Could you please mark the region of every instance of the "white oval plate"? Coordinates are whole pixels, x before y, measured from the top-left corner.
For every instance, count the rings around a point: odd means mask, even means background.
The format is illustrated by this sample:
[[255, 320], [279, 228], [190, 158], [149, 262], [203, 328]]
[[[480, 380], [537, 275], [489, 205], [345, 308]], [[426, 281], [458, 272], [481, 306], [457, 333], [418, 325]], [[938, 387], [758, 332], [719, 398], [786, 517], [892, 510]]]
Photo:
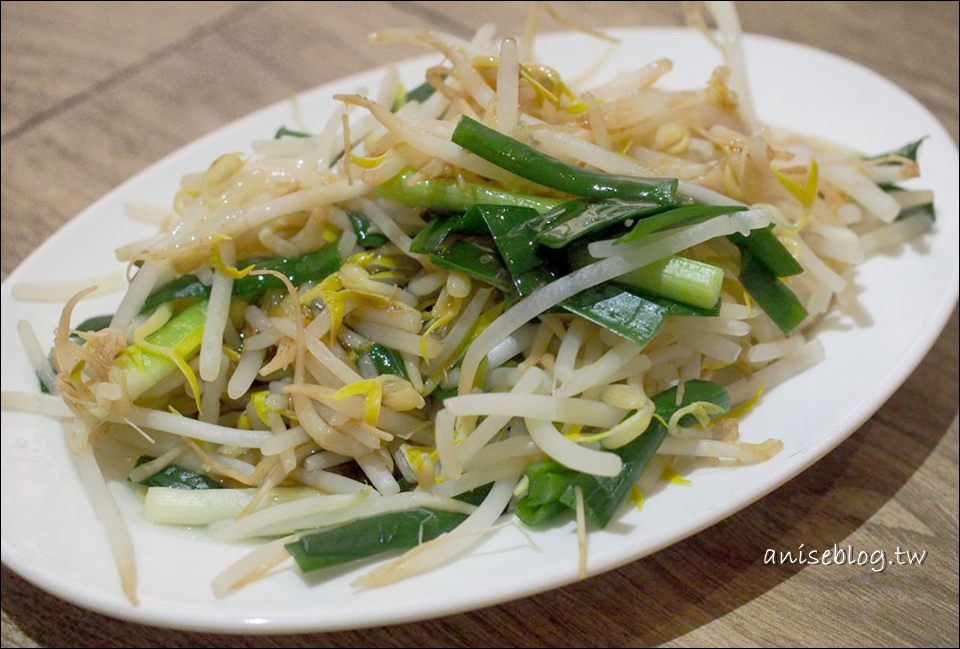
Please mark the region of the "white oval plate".
[[[593, 575], [639, 559], [720, 521], [786, 482], [837, 446], [882, 405], [926, 355], [952, 311], [958, 296], [958, 151], [948, 134], [930, 113], [897, 86], [863, 67], [809, 47], [748, 35], [745, 43], [750, 79], [760, 117], [768, 122], [842, 143], [868, 153], [881, 153], [928, 135], [921, 151], [922, 180], [913, 185], [936, 190], [937, 229], [904, 249], [869, 260], [856, 271], [855, 286], [862, 314], [833, 314], [821, 329], [828, 360], [769, 393], [741, 426], [745, 440], [782, 439], [786, 449], [770, 461], [756, 466], [696, 471], [688, 488], [668, 487], [647, 500], [642, 512], [631, 511], [604, 531], [590, 534], [588, 568]], [[206, 541], [202, 532], [158, 527], [144, 522], [135, 494], [121, 483], [111, 485], [131, 529], [138, 562], [140, 606], [134, 608], [123, 595], [103, 533], [79, 483], [58, 424], [41, 417], [2, 412], [2, 561], [34, 584], [74, 604], [126, 620], [187, 630], [276, 633], [338, 630], [406, 622], [484, 607], [568, 584], [579, 579], [577, 541], [572, 524], [531, 534], [537, 548], [517, 528], [505, 527], [471, 555], [439, 570], [390, 587], [360, 592], [349, 584], [364, 568], [335, 572], [323, 581], [301, 577], [291, 566], [224, 599], [214, 597], [210, 584], [217, 572], [250, 549]], [[183, 173], [203, 169], [222, 152], [247, 149], [251, 140], [269, 138], [280, 125], [296, 125], [290, 101], [250, 115], [182, 149], [132, 179], [83, 212], [29, 257], [2, 285], [2, 390], [37, 390], [37, 384], [17, 340], [16, 321], [27, 318], [47, 346], [61, 307], [15, 300], [10, 291], [18, 281], [66, 281], [64, 269], [80, 269], [90, 277], [121, 268], [112, 255], [114, 247], [153, 232], [153, 228], [122, 216], [127, 199], [169, 204]], [[685, 29], [612, 29], [624, 42], [599, 72], [604, 78], [668, 55], [676, 63], [665, 87], [700, 88], [721, 59], [700, 35]], [[579, 34], [551, 34], [538, 40], [539, 59], [574, 80], [610, 46]], [[310, 91], [300, 98], [302, 112], [320, 125], [335, 108], [332, 94], [378, 87], [383, 71], [375, 70]], [[83, 301], [74, 320], [113, 310], [117, 295]], [[401, 64], [401, 74], [411, 88], [435, 55]]]

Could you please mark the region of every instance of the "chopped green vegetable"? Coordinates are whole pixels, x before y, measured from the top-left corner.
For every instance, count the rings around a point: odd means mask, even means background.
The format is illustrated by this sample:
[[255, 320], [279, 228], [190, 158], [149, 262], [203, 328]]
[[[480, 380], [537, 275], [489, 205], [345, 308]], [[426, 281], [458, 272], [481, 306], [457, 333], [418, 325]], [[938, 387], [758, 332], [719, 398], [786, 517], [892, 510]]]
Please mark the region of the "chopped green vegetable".
[[632, 218], [639, 218], [664, 210], [661, 204], [643, 201], [627, 201], [615, 199], [609, 199], [597, 202], [593, 202], [582, 199], [565, 203], [546, 215], [552, 218], [548, 227], [540, 231], [536, 236], [537, 242], [555, 249], [564, 247], [581, 238], [623, 223]]
[[[108, 314], [90, 317], [73, 328], [78, 332], [96, 332], [108, 328], [112, 321], [113, 316]], [[75, 334], [71, 334], [71, 339], [78, 344], [82, 344], [82, 339]], [[40, 383], [45, 391], [45, 386]]]
[[357, 236], [357, 244], [364, 248], [375, 248], [389, 243], [389, 238], [384, 234], [376, 230], [370, 221], [362, 213], [352, 210], [347, 210], [346, 213], [354, 231]]
[[394, 108], [394, 111], [405, 103], [412, 101], [416, 101], [422, 103], [435, 93], [436, 89], [430, 82], [425, 82], [411, 90], [405, 94], [404, 101]]
[[658, 331], [667, 313], [666, 308], [629, 289], [617, 287], [609, 284], [602, 284], [581, 292], [562, 302], [560, 306], [564, 309], [599, 325], [641, 346], [646, 345]]
[[936, 212], [934, 203], [928, 202], [911, 207], [906, 209], [902, 209], [898, 215], [897, 220], [905, 218], [913, 215], [922, 213], [927, 215], [936, 220]]
[[618, 243], [636, 241], [649, 234], [689, 221], [697, 221], [748, 209], [744, 206], [684, 205], [644, 217], [638, 221], [628, 233], [621, 236], [617, 239]]
[[524, 296], [528, 295], [540, 287], [552, 282], [557, 278], [557, 274], [552, 269], [545, 266], [540, 266], [524, 273], [520, 275], [514, 276], [514, 284], [520, 296]]
[[524, 194], [496, 188], [487, 184], [468, 182], [460, 182], [451, 178], [436, 178], [412, 183], [408, 182], [416, 172], [408, 169], [386, 182], [376, 186], [374, 189], [377, 195], [383, 198], [432, 210], [455, 211], [465, 211], [478, 203], [487, 204], [514, 205], [533, 208], [541, 213], [549, 211], [562, 202], [558, 199]]
[[186, 363], [198, 354], [200, 349], [206, 317], [208, 302], [203, 300], [193, 304], [172, 318], [158, 330], [145, 339], [152, 349], [145, 349], [135, 344], [128, 347], [116, 358], [115, 365], [125, 373], [127, 392], [131, 399], [135, 399], [178, 369], [178, 365], [172, 357], [178, 358], [182, 362]]
[[420, 507], [414, 509], [388, 513], [357, 520], [309, 534], [285, 546], [304, 573], [356, 561], [387, 552], [404, 550], [414, 547], [452, 530], [466, 519], [467, 515]]
[[[712, 310], [719, 302], [723, 279], [723, 270], [716, 266], [677, 255], [673, 255], [624, 274], [614, 279], [613, 283], [639, 291], [646, 295], [663, 297], [704, 310]], [[569, 258], [573, 268], [580, 268], [597, 260], [589, 254], [587, 246], [578, 246], [570, 249]]]
[[619, 284], [635, 288], [645, 292], [668, 298], [703, 309], [711, 309], [719, 302], [723, 279], [723, 270], [717, 266], [679, 256], [671, 256], [617, 277], [614, 281]]
[[542, 215], [528, 208], [509, 206], [478, 205], [471, 209], [480, 214], [493, 238], [501, 260], [512, 278], [515, 286], [520, 295], [527, 295], [538, 287], [555, 279], [555, 273], [548, 268], [549, 255], [541, 253], [550, 252], [534, 240], [539, 229], [551, 221], [554, 210]]
[[[337, 242], [332, 242], [317, 251], [291, 258], [273, 257], [248, 259], [237, 263], [238, 269], [252, 266], [257, 270], [272, 270], [285, 274], [296, 287], [311, 281], [320, 281], [339, 269], [341, 262]], [[192, 298], [209, 298], [210, 287], [204, 284], [195, 275], [185, 275], [159, 288], [148, 297], [142, 309], [144, 313], [151, 311], [161, 304], [177, 299]], [[285, 290], [286, 286], [280, 279], [272, 275], [251, 273], [233, 282], [233, 296], [250, 303], [254, 302], [269, 290]]]
[[488, 483], [468, 491], [455, 496], [455, 499], [478, 507], [486, 498], [492, 489], [494, 483]]
[[390, 374], [409, 379], [403, 360], [397, 352], [379, 343], [372, 343], [361, 351], [370, 357], [380, 374]]
[[437, 403], [441, 402], [445, 399], [459, 395], [459, 388], [456, 386], [446, 388], [436, 388], [430, 395], [436, 404]]
[[749, 293], [784, 333], [788, 333], [798, 326], [809, 314], [791, 289], [762, 263], [748, 250], [742, 250], [742, 264], [739, 279]]
[[149, 486], [144, 497], [144, 517], [153, 523], [179, 525], [203, 525], [238, 517], [249, 507], [254, 498], [258, 498], [257, 510], [318, 495], [320, 491], [307, 487], [273, 487], [260, 499], [259, 488], [214, 488], [188, 489], [172, 487]]
[[283, 137], [292, 137], [303, 138], [310, 137], [313, 135], [306, 132], [294, 130], [290, 129], [285, 126], [281, 126], [274, 135], [274, 139], [280, 139]]
[[77, 325], [74, 329], [82, 332], [99, 331], [108, 327], [112, 320], [113, 315], [98, 315], [87, 319]]
[[[722, 281], [722, 269], [684, 259], [646, 272], [651, 278], [639, 273], [636, 278], [627, 277], [624, 282], [602, 284], [582, 292], [562, 302], [559, 306], [641, 345], [646, 345], [659, 328], [665, 315], [672, 313], [683, 315], [715, 315], [719, 304], [719, 288]], [[477, 279], [502, 288], [509, 274], [519, 295], [523, 296], [554, 280], [558, 274], [568, 271], [557, 259], [550, 259], [549, 251], [534, 240], [534, 233], [551, 223], [551, 214], [539, 215], [533, 210], [512, 206], [478, 205], [471, 209], [481, 215], [493, 236], [497, 249], [493, 250], [465, 244], [458, 249], [460, 264], [457, 268]], [[571, 252], [575, 268], [588, 262], [585, 245]], [[649, 287], [660, 288], [660, 295], [644, 290], [643, 282]], [[677, 296], [690, 303], [692, 308], [686, 308], [679, 304]], [[438, 266], [453, 261], [442, 259], [442, 252], [438, 257]], [[471, 259], [475, 267], [468, 268]]]
[[173, 280], [156, 289], [147, 297], [140, 313], [147, 313], [164, 303], [182, 299], [208, 299], [210, 294], [210, 287], [204, 284], [194, 275], [184, 275]]
[[[926, 139], [926, 136], [921, 139], [907, 143], [900, 148], [896, 150], [881, 154], [867, 157], [866, 160], [874, 160], [893, 155], [903, 157], [917, 163], [918, 152], [921, 145]], [[893, 162], [886, 162], [881, 164], [895, 165], [901, 163]]]
[[[150, 487], [163, 487], [177, 489], [218, 489], [223, 488], [219, 483], [205, 475], [175, 464], [169, 464], [156, 473], [138, 483]], [[154, 456], [144, 455], [136, 459], [135, 466], [139, 466], [154, 459]]]
[[528, 480], [528, 488], [526, 493], [515, 505], [516, 514], [527, 526], [536, 527], [546, 523], [563, 513], [570, 511], [561, 500], [564, 493], [580, 474], [575, 470], [569, 469], [552, 460], [542, 460], [530, 464], [524, 469]]
[[426, 227], [422, 228], [414, 237], [411, 243], [411, 251], [420, 254], [428, 254], [437, 250], [441, 245], [448, 235], [455, 233], [463, 234], [482, 235], [488, 234], [488, 230], [483, 218], [477, 209], [478, 205], [462, 213], [450, 213], [434, 215], [429, 221]]
[[[590, 521], [602, 529], [607, 525], [626, 500], [630, 491], [667, 435], [667, 427], [655, 417], [644, 433], [629, 443], [614, 451], [623, 459], [623, 467], [619, 475], [612, 477], [600, 477], [569, 470], [550, 459], [531, 465], [533, 471], [528, 470], [529, 485], [527, 494], [518, 502], [516, 511], [523, 522], [532, 526], [547, 523], [557, 516], [571, 511], [575, 506], [574, 488], [579, 486], [583, 493], [584, 511]], [[677, 410], [697, 402], [709, 402], [729, 410], [729, 397], [722, 387], [709, 381], [693, 380], [684, 383], [682, 401], [677, 402], [678, 387], [673, 387], [653, 397], [657, 416], [668, 422]], [[688, 414], [679, 422], [687, 427], [696, 421]]]
[[778, 277], [786, 277], [802, 273], [803, 269], [789, 251], [780, 241], [773, 232], [773, 224], [764, 228], [752, 230], [746, 237], [738, 232], [728, 236], [740, 249], [749, 251], [757, 260]]
[[494, 164], [521, 177], [547, 187], [577, 196], [598, 200], [609, 198], [636, 201], [650, 201], [665, 205], [671, 205], [677, 202], [677, 178], [643, 178], [618, 175], [576, 167], [551, 157], [513, 138], [488, 127], [464, 115], [459, 121], [452, 135], [453, 142]]
[[460, 240], [435, 252], [431, 253], [430, 257], [434, 264], [440, 267], [458, 271], [468, 276], [506, 291], [513, 291], [513, 282], [497, 251], [472, 241]]

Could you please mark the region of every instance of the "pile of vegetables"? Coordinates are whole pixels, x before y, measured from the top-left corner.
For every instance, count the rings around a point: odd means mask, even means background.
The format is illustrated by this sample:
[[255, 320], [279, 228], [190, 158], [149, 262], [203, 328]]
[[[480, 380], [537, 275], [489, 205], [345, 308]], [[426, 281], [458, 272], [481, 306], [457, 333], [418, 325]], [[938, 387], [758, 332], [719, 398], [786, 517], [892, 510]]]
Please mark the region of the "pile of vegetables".
[[703, 90], [663, 91], [655, 83], [671, 67], [661, 61], [588, 91], [574, 92], [556, 71], [529, 59], [528, 37], [466, 42], [442, 33], [382, 32], [378, 40], [412, 39], [436, 48], [445, 58], [409, 93], [389, 74], [378, 96], [337, 95], [344, 107], [319, 131], [281, 126], [274, 138], [254, 142], [254, 156], [225, 153], [202, 172], [187, 174], [160, 233], [116, 250], [136, 271], [117, 312], [72, 325], [72, 312], [85, 291], [66, 304], [50, 358], [33, 358], [53, 411], [73, 417], [69, 438], [86, 485], [102, 510], [127, 593], [135, 601], [133, 551], [95, 460], [122, 466], [150, 521], [204, 527], [226, 543], [261, 537], [266, 543], [214, 579], [215, 592], [225, 595], [291, 557], [304, 572], [407, 551], [356, 580], [359, 586], [379, 586], [433, 568], [468, 550], [506, 516], [532, 528], [572, 520], [580, 533], [603, 528], [657, 483], [702, 466], [766, 461], [783, 448], [779, 440], [740, 441], [738, 421], [764, 393], [822, 359], [822, 348], [804, 333], [847, 285], [842, 272], [878, 248], [912, 237], [933, 222], [929, 192], [903, 190], [898, 183], [917, 174], [916, 144], [870, 158], [760, 127], [731, 52]]

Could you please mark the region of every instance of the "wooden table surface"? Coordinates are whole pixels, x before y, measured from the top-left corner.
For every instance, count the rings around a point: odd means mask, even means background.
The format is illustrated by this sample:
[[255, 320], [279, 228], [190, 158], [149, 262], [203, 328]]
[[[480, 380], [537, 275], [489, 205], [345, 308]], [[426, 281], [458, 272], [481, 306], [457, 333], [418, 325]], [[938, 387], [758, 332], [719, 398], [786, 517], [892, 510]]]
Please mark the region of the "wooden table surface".
[[[778, 490], [725, 521], [641, 561], [558, 590], [485, 609], [423, 622], [362, 630], [283, 636], [233, 636], [176, 631], [122, 622], [72, 606], [34, 587], [4, 565], [2, 572], [2, 641], [4, 647], [429, 646], [580, 646], [699, 645], [830, 646], [834, 645], [957, 646], [958, 630], [958, 320], [956, 308], [945, 329], [916, 371], [871, 419], [827, 457]], [[4, 280], [31, 251], [77, 213], [137, 171], [192, 140], [251, 111], [317, 85], [424, 50], [400, 46], [381, 49], [364, 44], [370, 31], [388, 26], [432, 26], [465, 36], [486, 20], [512, 26], [524, 18], [527, 3], [423, 2], [2, 2], [2, 273]], [[744, 30], [795, 41], [847, 57], [880, 73], [914, 95], [958, 141], [958, 2], [743, 2], [739, 9]], [[927, 554], [923, 565], [897, 566], [876, 574], [867, 567], [764, 564], [765, 548], [794, 549], [801, 543], [821, 550], [835, 545], [891, 552], [897, 547]], [[562, 12], [587, 25], [681, 25], [683, 18], [679, 2], [557, 2]], [[543, 29], [561, 28], [546, 18]]]

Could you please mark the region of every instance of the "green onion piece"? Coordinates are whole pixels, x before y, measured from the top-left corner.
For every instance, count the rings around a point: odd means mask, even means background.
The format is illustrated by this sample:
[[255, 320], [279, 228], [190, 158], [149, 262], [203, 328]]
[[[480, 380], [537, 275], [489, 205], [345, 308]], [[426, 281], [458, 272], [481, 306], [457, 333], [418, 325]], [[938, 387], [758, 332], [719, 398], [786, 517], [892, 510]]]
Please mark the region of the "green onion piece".
[[541, 215], [531, 208], [513, 206], [477, 205], [470, 210], [481, 216], [496, 245], [502, 259], [512, 276], [516, 277], [543, 265], [545, 259], [539, 254], [541, 246], [534, 240], [539, 227], [549, 222], [556, 210]]
[[399, 376], [405, 379], [410, 379], [400, 354], [394, 350], [379, 343], [373, 343], [361, 351], [370, 357], [380, 374], [390, 374]]
[[617, 287], [606, 283], [584, 290], [559, 304], [563, 309], [580, 316], [641, 346], [646, 345], [658, 331], [667, 313], [667, 309], [639, 294], [628, 289]]
[[[114, 316], [107, 314], [90, 317], [79, 324], [73, 329], [79, 332], [96, 332], [108, 328]], [[78, 344], [82, 344], [82, 339], [75, 334], [71, 334], [71, 339]], [[41, 387], [45, 390], [47, 389], [41, 380]]]
[[420, 254], [428, 254], [437, 250], [449, 234], [453, 233], [482, 235], [489, 234], [486, 225], [481, 215], [474, 207], [462, 213], [444, 214], [438, 215], [428, 222], [427, 226], [418, 231], [411, 243], [411, 251]]
[[459, 391], [458, 387], [454, 386], [449, 388], [436, 388], [430, 395], [433, 400], [438, 403], [443, 401], [444, 399], [459, 395]]
[[[341, 262], [337, 242], [333, 241], [317, 251], [290, 258], [272, 258], [254, 259], [238, 264], [239, 269], [253, 264], [256, 270], [272, 270], [284, 274], [294, 286], [299, 286], [307, 282], [316, 282], [321, 281], [340, 268]], [[272, 275], [259, 275], [252, 273], [234, 282], [233, 295], [248, 302], [253, 302], [268, 290], [286, 290], [286, 285], [278, 278]]]
[[630, 231], [617, 239], [618, 243], [637, 240], [649, 234], [692, 220], [701, 220], [734, 212], [747, 210], [746, 206], [685, 205], [657, 213], [640, 219]]
[[722, 305], [719, 299], [712, 308], [706, 309], [697, 307], [674, 300], [650, 294], [643, 294], [646, 298], [664, 308], [666, 315], [688, 316], [715, 317], [719, 316], [720, 310]]
[[515, 513], [522, 522], [530, 527], [537, 527], [547, 523], [563, 513], [570, 511], [561, 500], [562, 495], [575, 481], [579, 473], [567, 468], [552, 460], [533, 462], [525, 468], [525, 473], [528, 479], [528, 488], [526, 494], [514, 504]]
[[[341, 262], [337, 242], [331, 242], [318, 251], [291, 258], [283, 258], [277, 257], [248, 259], [237, 263], [237, 268], [244, 268], [253, 265], [256, 270], [272, 270], [285, 274], [296, 287], [311, 281], [320, 281], [339, 269]], [[141, 312], [149, 312], [161, 304], [177, 299], [192, 298], [209, 298], [210, 288], [193, 275], [186, 275], [172, 281], [156, 290], [147, 298]], [[252, 273], [233, 282], [233, 295], [249, 303], [255, 302], [268, 290], [286, 290], [285, 284], [278, 278], [272, 275], [260, 275]]]
[[558, 214], [550, 223], [549, 227], [536, 234], [536, 242], [555, 249], [562, 248], [583, 237], [623, 223], [632, 218], [639, 218], [663, 210], [663, 206], [657, 203], [610, 199], [597, 202], [578, 200], [563, 204], [547, 215]]
[[462, 116], [452, 135], [453, 142], [494, 164], [521, 177], [547, 187], [577, 196], [598, 200], [611, 198], [640, 201], [650, 201], [662, 204], [676, 204], [678, 179], [642, 178], [618, 175], [576, 167], [551, 157], [515, 139], [483, 125], [467, 116]]
[[[655, 418], [643, 434], [617, 451], [623, 460], [623, 468], [618, 476], [609, 478], [580, 474], [575, 482], [583, 491], [585, 513], [588, 519], [601, 528], [606, 526], [626, 500], [631, 489], [655, 454], [667, 433], [667, 428]], [[718, 405], [725, 411], [730, 408], [729, 397], [722, 387], [709, 381], [694, 380], [685, 382], [681, 403], [677, 402], [677, 387], [671, 388], [653, 397], [656, 413], [667, 422], [677, 410], [697, 402], [709, 402]], [[572, 485], [560, 498], [569, 508], [576, 505]], [[679, 421], [682, 426], [694, 425], [694, 418], [688, 415]]]
[[479, 507], [489, 494], [494, 484], [491, 482], [455, 496], [455, 499]]
[[747, 236], [737, 233], [732, 234], [727, 237], [743, 250], [749, 250], [757, 259], [761, 263], [778, 277], [785, 277], [800, 274], [803, 270], [802, 266], [796, 260], [773, 232], [773, 224], [764, 228], [752, 230]]
[[505, 291], [513, 291], [513, 285], [511, 277], [497, 251], [471, 241], [461, 240], [430, 254], [431, 261], [439, 267], [458, 271], [480, 281]]
[[784, 333], [789, 333], [805, 319], [808, 314], [805, 308], [790, 288], [773, 273], [748, 250], [742, 250], [740, 281], [752, 297]]
[[[164, 487], [176, 489], [200, 490], [209, 489], [218, 489], [223, 488], [219, 483], [205, 475], [175, 464], [169, 464], [161, 470], [138, 483], [150, 487]], [[135, 466], [139, 466], [154, 459], [154, 456], [144, 455], [136, 459]]]
[[[933, 202], [927, 202], [914, 205], [910, 207], [902, 208], [895, 220], [900, 220], [912, 215], [921, 214], [925, 214], [936, 220], [937, 216], [935, 206]], [[902, 186], [895, 183], [883, 183], [878, 185], [883, 191], [889, 194], [898, 192], [909, 191]]]
[[306, 132], [294, 130], [290, 129], [285, 126], [281, 126], [274, 135], [274, 139], [280, 139], [283, 137], [296, 137], [301, 138], [312, 137], [312, 134]]
[[416, 101], [422, 103], [435, 93], [436, 89], [430, 82], [424, 82], [406, 93], [404, 100], [400, 105], [395, 107], [395, 110], [404, 104], [411, 101]]
[[614, 281], [619, 284], [638, 289], [644, 292], [667, 298], [703, 309], [711, 309], [719, 302], [724, 274], [722, 269], [713, 265], [679, 256], [671, 256], [617, 277]]
[[[639, 291], [644, 295], [661, 297], [707, 311], [712, 311], [718, 305], [723, 279], [723, 270], [718, 266], [675, 255], [660, 260], [624, 274], [614, 279], [613, 283]], [[574, 268], [580, 268], [596, 260], [589, 254], [587, 246], [578, 246], [571, 249], [568, 254], [569, 261]]]
[[246, 488], [231, 488], [191, 489], [151, 486], [146, 491], [143, 502], [143, 515], [146, 520], [156, 524], [171, 525], [208, 525], [213, 522], [239, 517], [255, 498], [259, 498], [256, 510], [315, 496], [321, 492], [307, 487], [274, 487], [264, 495], [258, 495], [259, 489], [254, 487]]
[[364, 248], [375, 248], [389, 243], [389, 238], [384, 234], [376, 230], [373, 225], [365, 215], [353, 210], [347, 210], [346, 213], [354, 232], [357, 236], [357, 244]]
[[551, 269], [546, 266], [540, 266], [516, 276], [514, 276], [514, 285], [520, 296], [524, 296], [528, 295], [538, 288], [554, 281], [557, 277], [556, 273]]
[[[208, 302], [204, 300], [193, 304], [172, 318], [158, 330], [145, 339], [151, 345], [165, 349], [186, 361], [190, 360], [199, 353], [206, 317]], [[131, 399], [135, 399], [146, 391], [177, 370], [176, 363], [165, 355], [143, 349], [135, 345], [130, 345], [115, 360], [115, 365], [125, 373], [127, 391]]]
[[210, 294], [210, 287], [204, 284], [195, 275], [183, 275], [154, 290], [146, 299], [140, 313], [147, 313], [164, 303], [182, 299], [208, 299]]
[[921, 204], [905, 209], [900, 212], [895, 220], [899, 220], [913, 215], [922, 213], [927, 215], [936, 220], [936, 212], [934, 203], [930, 202]]
[[[892, 155], [903, 157], [915, 162], [917, 161], [919, 149], [926, 137], [907, 143], [896, 150], [881, 154], [867, 157], [866, 160], [873, 160], [886, 157]], [[881, 164], [896, 165], [901, 164], [896, 162], [887, 162]]]
[[[529, 479], [528, 492], [517, 502], [516, 509], [524, 522], [531, 525], [542, 525], [564, 514], [568, 514], [576, 507], [574, 489], [577, 485], [582, 489], [585, 514], [590, 521], [602, 529], [607, 525], [626, 500], [632, 488], [667, 435], [667, 428], [655, 417], [644, 433], [628, 444], [614, 451], [622, 457], [623, 467], [619, 475], [612, 477], [600, 477], [573, 471], [552, 460], [530, 465], [526, 473]], [[664, 391], [653, 398], [657, 415], [667, 422], [678, 409], [696, 402], [708, 402], [716, 404], [725, 410], [730, 409], [729, 396], [720, 385], [708, 381], [693, 380], [684, 383], [683, 399], [677, 403], [677, 386]], [[694, 425], [695, 420], [690, 414], [679, 422], [684, 426]]]
[[374, 191], [380, 197], [432, 210], [454, 211], [462, 212], [479, 203], [505, 205], [515, 205], [532, 208], [541, 213], [546, 212], [562, 202], [558, 199], [528, 195], [497, 188], [486, 184], [470, 182], [461, 183], [451, 178], [435, 178], [411, 184], [407, 181], [414, 175], [415, 171], [408, 169], [386, 182], [374, 187]]
[[387, 552], [405, 550], [435, 538], [455, 528], [468, 517], [464, 514], [422, 508], [392, 512], [350, 522], [309, 534], [285, 546], [303, 572], [309, 572], [355, 561]]
[[86, 319], [74, 328], [78, 331], [86, 332], [93, 331], [99, 331], [108, 327], [112, 320], [113, 315], [99, 315]]

